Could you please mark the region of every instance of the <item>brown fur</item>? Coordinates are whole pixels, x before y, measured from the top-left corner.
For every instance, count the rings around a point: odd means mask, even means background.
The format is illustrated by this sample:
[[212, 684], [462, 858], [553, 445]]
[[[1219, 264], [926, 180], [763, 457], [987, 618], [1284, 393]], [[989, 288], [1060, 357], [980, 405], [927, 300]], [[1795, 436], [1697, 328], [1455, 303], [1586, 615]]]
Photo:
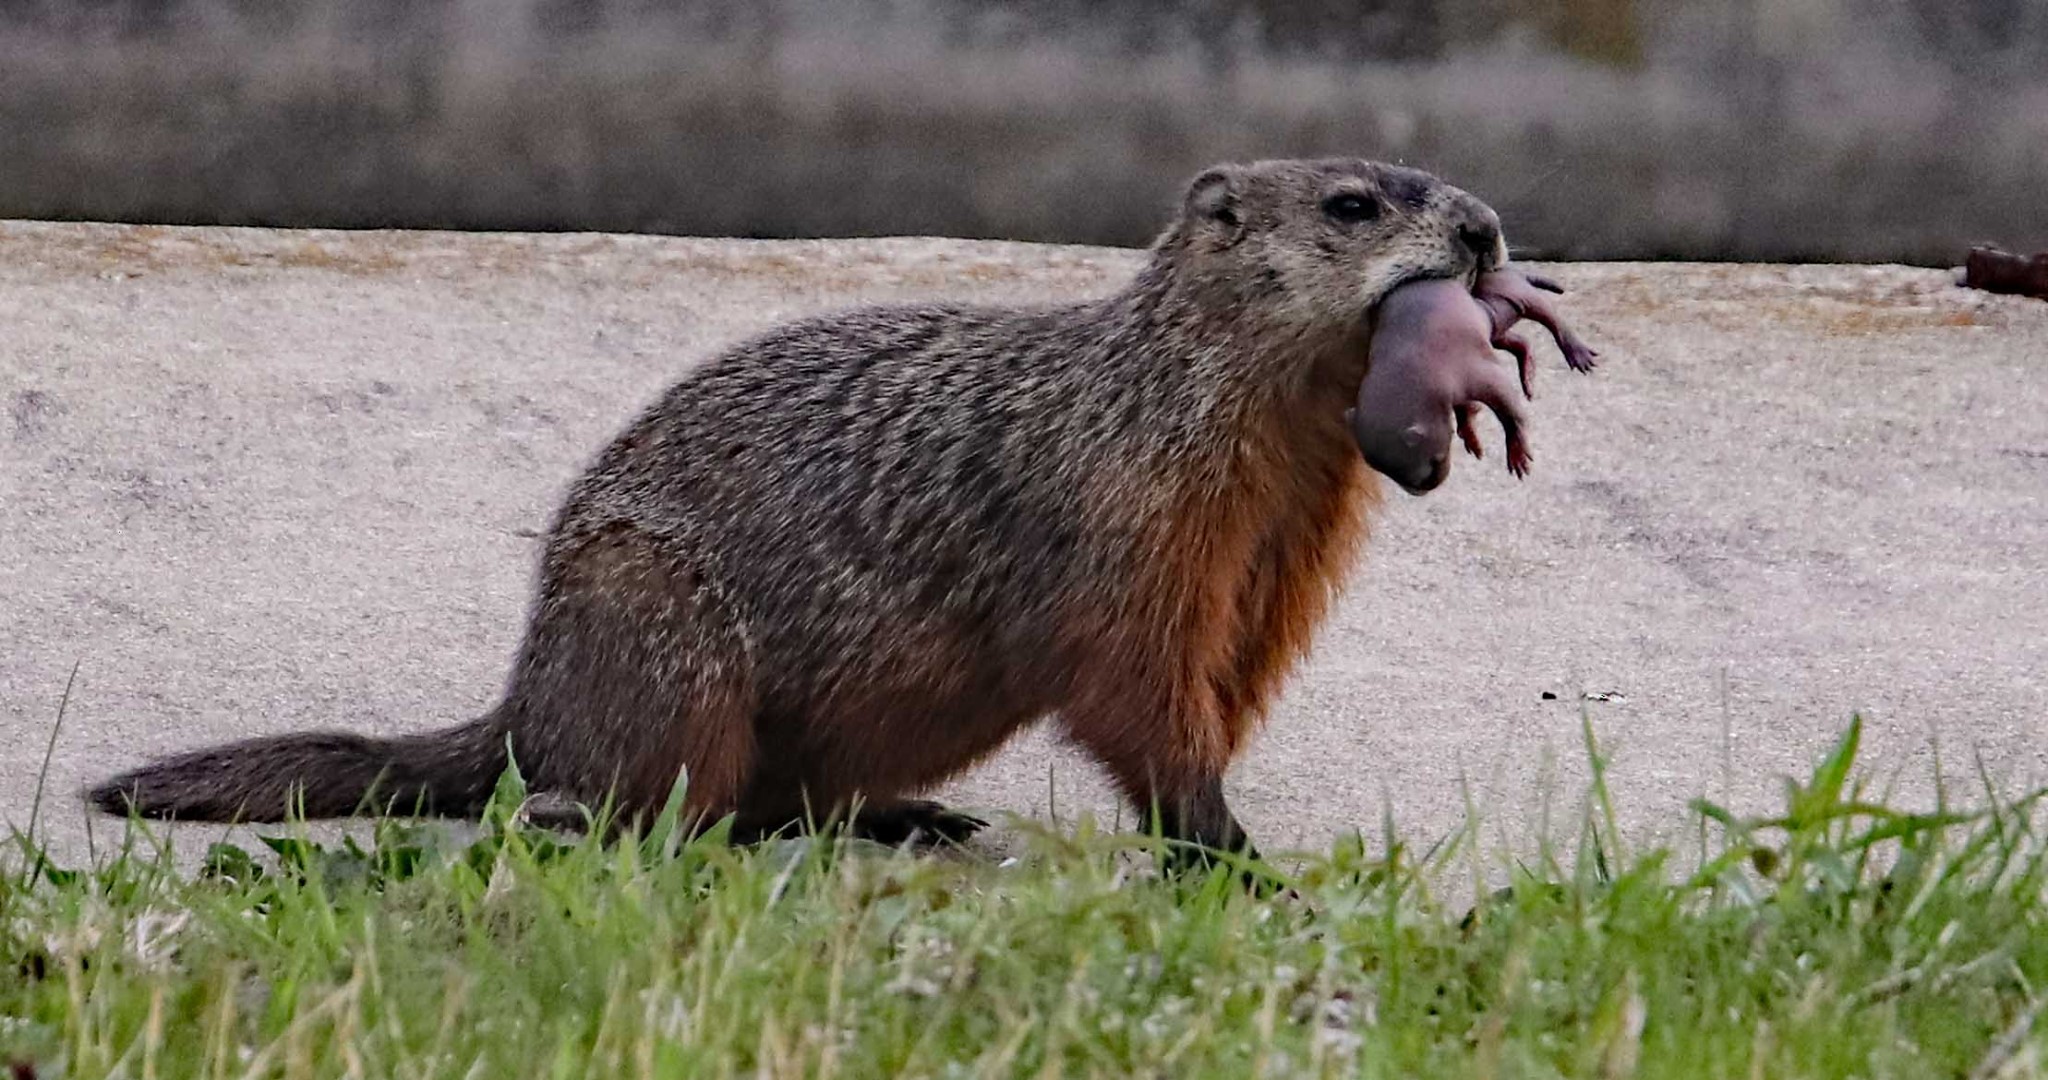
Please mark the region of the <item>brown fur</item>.
[[[1347, 159], [1219, 167], [1196, 179], [1135, 280], [1106, 298], [1037, 310], [942, 305], [862, 309], [784, 326], [725, 352], [678, 382], [610, 445], [573, 489], [550, 534], [529, 627], [501, 703], [483, 719], [448, 736], [435, 770], [388, 755], [382, 799], [473, 812], [511, 746], [535, 788], [595, 802], [611, 794], [630, 816], [655, 810], [686, 768], [689, 811], [756, 831], [865, 800], [874, 831], [966, 833], [981, 823], [910, 798], [987, 757], [1028, 724], [1051, 715], [1171, 837], [1209, 846], [1249, 847], [1222, 794], [1222, 780], [1311, 640], [1361, 543], [1380, 489], [1353, 447], [1342, 416], [1363, 374], [1371, 313], [1390, 288], [1418, 276], [1471, 280], [1505, 261], [1497, 217], [1475, 198], [1417, 171]], [[278, 816], [286, 787], [311, 792], [326, 810], [363, 799], [380, 744], [360, 739], [349, 770], [305, 734], [210, 750], [149, 765], [95, 789], [100, 806], [166, 816]]]

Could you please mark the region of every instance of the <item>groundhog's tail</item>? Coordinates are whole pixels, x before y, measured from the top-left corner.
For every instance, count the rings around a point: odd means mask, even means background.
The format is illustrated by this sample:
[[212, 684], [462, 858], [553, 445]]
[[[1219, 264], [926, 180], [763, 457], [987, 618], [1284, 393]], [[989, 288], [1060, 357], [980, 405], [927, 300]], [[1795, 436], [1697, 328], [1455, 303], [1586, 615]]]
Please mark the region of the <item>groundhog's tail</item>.
[[87, 799], [107, 813], [195, 821], [279, 821], [296, 812], [309, 819], [347, 816], [357, 812], [462, 816], [479, 813], [506, 764], [504, 729], [493, 714], [470, 723], [426, 734], [379, 739], [338, 732], [309, 732], [245, 740], [161, 759], [89, 789]]

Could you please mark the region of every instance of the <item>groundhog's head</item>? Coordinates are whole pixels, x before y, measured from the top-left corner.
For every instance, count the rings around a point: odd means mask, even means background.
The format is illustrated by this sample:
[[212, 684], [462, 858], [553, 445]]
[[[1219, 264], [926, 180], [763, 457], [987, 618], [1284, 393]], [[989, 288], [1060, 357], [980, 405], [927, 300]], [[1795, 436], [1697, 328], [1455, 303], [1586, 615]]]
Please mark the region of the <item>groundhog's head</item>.
[[1198, 176], [1186, 190], [1180, 217], [1162, 238], [1161, 246], [1172, 249], [1182, 272], [1196, 276], [1196, 288], [1225, 290], [1258, 309], [1262, 319], [1310, 327], [1362, 325], [1383, 297], [1401, 283], [1418, 278], [1455, 278], [1470, 284], [1476, 275], [1508, 261], [1498, 215], [1477, 198], [1421, 170], [1358, 159], [1275, 160], [1215, 167]]

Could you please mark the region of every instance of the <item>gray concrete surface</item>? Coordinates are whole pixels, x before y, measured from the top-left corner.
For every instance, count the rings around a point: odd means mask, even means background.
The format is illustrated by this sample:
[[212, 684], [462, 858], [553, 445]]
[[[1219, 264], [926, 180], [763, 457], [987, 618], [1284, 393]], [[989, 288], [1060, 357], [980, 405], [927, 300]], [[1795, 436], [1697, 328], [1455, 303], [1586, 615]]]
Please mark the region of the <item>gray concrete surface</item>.
[[[1703, 793], [1761, 810], [1863, 709], [1870, 767], [1924, 796], [1935, 736], [1950, 767], [1966, 773], [1974, 752], [2011, 785], [2042, 779], [2048, 702], [2048, 303], [1960, 291], [1940, 273], [1910, 269], [1603, 264], [1554, 266], [1578, 324], [1607, 356], [1597, 376], [1573, 377], [1547, 348], [1536, 408], [1537, 472], [1517, 484], [1497, 462], [1460, 463], [1446, 488], [1421, 500], [1393, 494], [1356, 582], [1231, 787], [1250, 828], [1270, 846], [1319, 845], [1392, 809], [1404, 833], [1425, 839], [1456, 826], [1468, 796], [1487, 819], [1489, 843], [1522, 845], [1540, 828], [1546, 792], [1567, 825], [1582, 792], [1581, 713], [1610, 743], [1621, 813], [1641, 838], [1688, 836], [1684, 800]], [[540, 527], [577, 469], [632, 412], [709, 350], [784, 317], [859, 300], [918, 297], [1047, 298], [1112, 288], [1136, 260], [1132, 252], [933, 241], [751, 243], [652, 238], [299, 233], [0, 223], [0, 819], [25, 826], [51, 724], [73, 664], [79, 676], [50, 771], [42, 824], [63, 855], [84, 851], [80, 785], [153, 754], [251, 733], [330, 725], [393, 733], [470, 717], [492, 701], [519, 630]], [[1115, 811], [1093, 770], [1034, 735], [947, 793], [978, 807], [1032, 814]]]

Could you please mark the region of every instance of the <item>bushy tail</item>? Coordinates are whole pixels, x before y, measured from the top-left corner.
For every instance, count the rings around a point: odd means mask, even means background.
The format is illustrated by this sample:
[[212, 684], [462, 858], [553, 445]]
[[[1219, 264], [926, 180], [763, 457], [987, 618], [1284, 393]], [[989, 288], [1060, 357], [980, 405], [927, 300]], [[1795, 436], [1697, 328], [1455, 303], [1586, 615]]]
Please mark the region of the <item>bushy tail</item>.
[[246, 740], [161, 759], [88, 790], [89, 801], [108, 813], [196, 821], [279, 821], [296, 812], [309, 819], [347, 816], [357, 812], [462, 816], [478, 814], [506, 765], [504, 730], [493, 715], [467, 724], [425, 734], [383, 740], [338, 732], [308, 732]]

